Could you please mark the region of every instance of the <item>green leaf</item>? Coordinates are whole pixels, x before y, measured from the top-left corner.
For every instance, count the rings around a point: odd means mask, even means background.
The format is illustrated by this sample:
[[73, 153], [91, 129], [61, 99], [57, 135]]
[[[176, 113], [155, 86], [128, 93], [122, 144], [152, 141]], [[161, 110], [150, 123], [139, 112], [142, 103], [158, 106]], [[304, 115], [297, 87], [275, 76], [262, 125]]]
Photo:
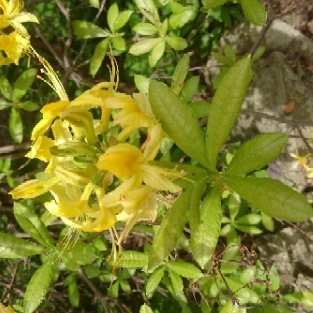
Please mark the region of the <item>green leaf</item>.
[[220, 313], [242, 313], [246, 312], [246, 309], [242, 308], [239, 308], [241, 307], [234, 305], [236, 304], [233, 304], [232, 300], [230, 300], [222, 307], [222, 311], [221, 309]]
[[194, 17], [195, 13], [195, 12], [194, 8], [190, 7], [183, 7], [183, 9], [173, 14], [169, 17], [169, 22], [170, 26], [174, 29], [180, 28], [184, 26], [186, 24]]
[[52, 278], [53, 271], [53, 267], [52, 262], [49, 260], [36, 270], [36, 271], [28, 284], [24, 297], [23, 305], [25, 313], [31, 313], [35, 311], [42, 301], [48, 291]]
[[2, 76], [0, 78], [0, 90], [2, 94], [7, 100], [12, 101], [13, 101], [13, 89], [6, 77]]
[[223, 65], [228, 66], [233, 66], [235, 63], [224, 55], [220, 53], [212, 52], [212, 55], [215, 60]]
[[147, 282], [145, 288], [147, 296], [148, 295], [154, 292], [157, 287], [159, 284], [164, 274], [164, 267], [162, 266], [154, 271], [153, 273], [149, 278]]
[[150, 250], [149, 259], [149, 264], [148, 266], [150, 270], [158, 266], [168, 255], [176, 245], [177, 242], [181, 235], [186, 223], [187, 219], [187, 212], [192, 189], [188, 189], [182, 194], [179, 197], [175, 202], [163, 220], [155, 236]]
[[267, 178], [241, 177], [226, 175], [221, 175], [221, 180], [230, 188], [237, 192], [241, 197], [250, 202], [253, 207], [263, 211], [265, 213], [270, 216], [295, 222], [307, 221], [309, 218], [313, 216], [313, 209], [305, 197], [282, 183], [280, 181]]
[[149, 36], [156, 34], [158, 31], [158, 30], [155, 26], [150, 23], [138, 23], [133, 27], [133, 31], [140, 35]]
[[72, 277], [71, 281], [68, 286], [68, 296], [70, 303], [72, 307], [79, 307], [80, 295], [77, 283], [75, 279], [74, 275], [71, 275]]
[[72, 22], [72, 25], [74, 32], [75, 35], [81, 38], [86, 39], [101, 37], [108, 37], [110, 34], [105, 30], [99, 27], [93, 23], [85, 21], [86, 20], [77, 20]]
[[174, 293], [173, 294], [176, 299], [180, 302], [187, 303], [187, 300], [185, 295], [183, 291], [184, 285], [183, 286], [183, 281], [181, 277], [173, 271], [171, 270], [169, 270], [170, 278], [173, 288]]
[[206, 267], [209, 263], [215, 250], [218, 238], [220, 233], [222, 216], [221, 201], [220, 191], [218, 184], [215, 187], [211, 189], [202, 204], [200, 210], [200, 218], [199, 225], [195, 232], [191, 234], [191, 247], [193, 255], [195, 259], [202, 269]]
[[119, 14], [119, 9], [117, 4], [115, 3], [113, 3], [109, 8], [107, 14], [107, 19], [108, 25], [111, 31], [114, 32], [114, 24]]
[[263, 225], [268, 231], [273, 232], [275, 228], [274, 222], [273, 218], [269, 216], [261, 211], [261, 214], [262, 220], [261, 220]]
[[153, 0], [135, 0], [135, 3], [137, 7], [144, 16], [151, 22], [157, 26], [160, 21], [160, 20], [157, 8]]
[[100, 0], [89, 0], [89, 2], [90, 6], [98, 9], [100, 6]]
[[5, 110], [3, 109], [9, 108], [13, 106], [13, 103], [3, 98], [1, 99], [0, 97], [0, 110]]
[[148, 93], [148, 91], [150, 83], [150, 79], [142, 75], [136, 74], [134, 76], [135, 87], [136, 86], [138, 90], [142, 93]]
[[128, 250], [129, 251], [123, 251], [121, 255], [119, 257], [117, 261], [117, 265], [118, 267], [131, 268], [142, 268], [148, 265], [148, 255], [145, 253], [140, 252], [136, 251], [132, 251]]
[[124, 11], [119, 14], [114, 23], [113, 30], [115, 32], [123, 27], [128, 21], [133, 12], [131, 11]]
[[248, 141], [241, 146], [234, 156], [228, 167], [226, 171], [227, 174], [235, 175], [239, 175], [246, 174], [252, 171], [260, 169], [266, 165], [274, 160], [279, 154], [286, 144], [288, 139], [288, 135], [283, 133], [268, 133], [264, 134], [261, 134]]
[[202, 272], [194, 265], [190, 263], [188, 263], [184, 261], [169, 261], [167, 264], [168, 267], [177, 274], [183, 277], [194, 280], [197, 280], [203, 276]]
[[77, 270], [79, 266], [83, 265], [90, 264], [95, 261], [98, 257], [95, 253], [95, 250], [93, 246], [87, 245], [81, 242], [77, 242], [74, 246], [74, 247], [66, 249], [62, 248], [63, 250], [62, 255], [61, 253], [61, 258], [65, 265], [69, 270], [75, 271]]
[[20, 101], [20, 100], [26, 93], [30, 88], [37, 75], [37, 69], [33, 68], [29, 68], [20, 75], [16, 81], [14, 85], [13, 94], [13, 101], [16, 102]]
[[204, 177], [199, 179], [195, 179], [194, 187], [193, 192], [191, 198], [190, 208], [188, 216], [191, 233], [195, 232], [199, 225], [200, 219], [200, 211], [199, 206], [200, 208], [200, 202], [202, 198], [204, 188], [208, 182], [209, 178], [208, 176], [204, 176]]
[[149, 88], [149, 98], [153, 111], [157, 118], [161, 123], [164, 130], [177, 145], [181, 149], [188, 155], [204, 166], [207, 166], [205, 147], [202, 131], [197, 120], [193, 115], [193, 113], [189, 106], [170, 89], [165, 84], [151, 80]]
[[23, 126], [21, 117], [19, 111], [18, 111], [13, 107], [12, 106], [11, 113], [9, 119], [9, 131], [12, 138], [15, 142], [20, 143], [22, 142], [23, 138]]
[[212, 9], [216, 7], [220, 6], [227, 2], [229, 0], [202, 0], [202, 3], [206, 10]]
[[257, 214], [247, 214], [241, 217], [236, 220], [236, 224], [247, 225], [256, 225], [260, 223], [261, 219], [261, 215]]
[[31, 101], [27, 101], [19, 103], [20, 107], [25, 110], [29, 112], [32, 112], [37, 110], [41, 107], [36, 103]]
[[209, 112], [210, 104], [209, 102], [205, 101], [197, 101], [190, 104], [189, 105], [192, 110], [194, 114], [197, 119], [205, 117], [207, 117]]
[[3, 233], [0, 232], [0, 257], [3, 258], [22, 258], [43, 253], [46, 251], [46, 248], [42, 246], [35, 245], [25, 240], [18, 238], [17, 238], [12, 235], [7, 234]]
[[132, 45], [129, 51], [129, 53], [137, 56], [148, 52], [152, 50], [157, 44], [163, 41], [163, 39], [161, 38], [149, 38], [147, 39], [143, 39], [139, 41]]
[[199, 76], [193, 76], [186, 81], [181, 91], [180, 96], [184, 99], [186, 103], [190, 102], [195, 95], [197, 94], [200, 80]]
[[98, 43], [96, 47], [93, 55], [90, 62], [90, 74], [94, 77], [98, 71], [106, 55], [108, 47], [109, 39], [106, 39]]
[[264, 53], [266, 49], [266, 47], [264, 46], [259, 46], [255, 52], [252, 57], [252, 62], [254, 62], [260, 59]]
[[190, 61], [190, 58], [188, 54], [184, 54], [183, 56], [178, 62], [175, 68], [172, 78], [171, 86], [175, 93], [179, 94], [184, 85], [184, 82], [187, 75]]
[[180, 37], [165, 37], [165, 40], [166, 42], [172, 49], [177, 50], [182, 50], [186, 48], [188, 46], [186, 40], [184, 38]]
[[224, 48], [223, 49], [225, 55], [230, 61], [231, 59], [232, 64], [235, 64], [237, 60], [236, 55], [234, 51], [230, 45], [229, 44], [225, 44]]
[[54, 241], [50, 235], [45, 225], [44, 224], [31, 208], [25, 206], [15, 201], [14, 206], [14, 214], [17, 221], [23, 230], [40, 243], [44, 244], [42, 245], [54, 246]]
[[159, 42], [153, 49], [150, 54], [148, 59], [149, 61], [149, 65], [153, 68], [160, 59], [163, 55], [165, 50], [165, 42], [163, 41], [161, 42]]
[[148, 306], [149, 305], [144, 304], [140, 307], [140, 309], [139, 313], [153, 313], [152, 309]]
[[259, 0], [241, 0], [241, 4], [244, 14], [251, 23], [255, 25], [262, 26], [266, 24], [267, 14], [265, 9]]
[[251, 77], [251, 61], [249, 56], [237, 62], [225, 75], [219, 85], [212, 102], [209, 113], [206, 135], [206, 148], [210, 169], [214, 170], [216, 166], [217, 157], [222, 146], [229, 134], [236, 120], [241, 108]]
[[121, 37], [114, 37], [112, 38], [112, 42], [114, 49], [115, 49], [119, 51], [123, 51], [127, 48], [126, 47], [125, 39]]

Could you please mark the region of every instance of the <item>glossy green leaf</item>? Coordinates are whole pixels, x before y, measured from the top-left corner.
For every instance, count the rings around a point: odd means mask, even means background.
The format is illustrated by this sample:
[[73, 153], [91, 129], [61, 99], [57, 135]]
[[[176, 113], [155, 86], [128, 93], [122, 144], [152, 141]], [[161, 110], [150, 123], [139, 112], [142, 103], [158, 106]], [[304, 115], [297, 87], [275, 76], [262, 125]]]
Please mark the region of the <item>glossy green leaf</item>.
[[114, 37], [110, 40], [112, 40], [112, 44], [114, 48], [115, 49], [119, 51], [124, 51], [126, 48], [126, 43], [124, 38], [120, 37]]
[[12, 107], [13, 105], [13, 103], [12, 102], [7, 100], [3, 98], [1, 99], [0, 97], [0, 111], [5, 109], [8, 108]]
[[269, 216], [261, 211], [261, 218], [262, 218], [261, 220], [264, 227], [269, 231], [273, 232], [275, 228], [275, 226], [273, 218]]
[[54, 246], [54, 241], [48, 231], [44, 224], [31, 208], [25, 206], [15, 201], [13, 210], [15, 217], [21, 228], [33, 238], [44, 245]]
[[153, 111], [157, 118], [161, 123], [164, 130], [177, 145], [181, 150], [204, 166], [207, 166], [207, 162], [205, 152], [205, 146], [202, 131], [197, 120], [193, 115], [193, 113], [189, 106], [170, 89], [165, 84], [151, 80], [149, 88], [149, 98]]
[[100, 0], [89, 0], [89, 3], [91, 7], [98, 8], [100, 7]]
[[31, 101], [27, 101], [19, 103], [20, 107], [26, 111], [30, 112], [34, 111], [39, 110], [40, 106], [36, 103]]
[[12, 138], [15, 142], [20, 143], [23, 141], [23, 125], [21, 117], [19, 111], [12, 107], [11, 112], [9, 119], [9, 131]]
[[107, 14], [107, 19], [108, 25], [111, 31], [114, 32], [114, 24], [119, 14], [119, 9], [117, 4], [115, 3], [113, 3], [109, 8]]
[[118, 258], [117, 263], [118, 267], [131, 268], [140, 268], [144, 267], [148, 265], [148, 255], [144, 253], [136, 251], [132, 251], [128, 250], [129, 251], [123, 251], [121, 255]]
[[229, 300], [223, 307], [221, 311], [219, 312], [222, 313], [242, 313], [246, 312], [246, 310], [241, 308], [238, 306], [234, 304], [233, 304], [232, 300]]
[[179, 51], [184, 49], [188, 46], [186, 40], [184, 38], [180, 37], [165, 37], [166, 42], [171, 48], [175, 50], [179, 50]]
[[109, 40], [107, 39], [104, 40], [97, 44], [93, 55], [90, 62], [90, 74], [93, 76], [95, 76], [99, 69], [106, 55], [108, 47]]
[[169, 17], [169, 25], [174, 29], [180, 28], [184, 26], [186, 24], [194, 17], [195, 13], [195, 11], [193, 7], [189, 6], [190, 7], [184, 7], [178, 12], [176, 12]]
[[187, 212], [189, 204], [189, 200], [193, 189], [187, 189], [184, 193], [180, 195], [171, 208], [163, 220], [153, 240], [149, 255], [149, 269], [152, 269], [158, 266], [168, 255], [175, 247], [177, 242], [181, 235], [185, 226], [187, 219]]
[[37, 69], [34, 68], [30, 68], [26, 70], [19, 76], [14, 85], [13, 94], [13, 101], [16, 102], [20, 101], [20, 100], [26, 93], [30, 88], [34, 81], [37, 75]]
[[235, 64], [237, 60], [236, 54], [235, 53], [233, 49], [230, 44], [225, 44], [225, 46], [223, 48], [224, 53], [227, 58], [232, 61], [233, 64]]
[[174, 293], [173, 294], [176, 299], [180, 302], [187, 303], [187, 300], [185, 294], [183, 293], [183, 289], [184, 287], [182, 278], [172, 270], [169, 270], [170, 278], [173, 288]]
[[159, 14], [156, 6], [153, 0], [135, 0], [135, 3], [142, 14], [151, 22], [157, 26], [160, 21]]
[[145, 287], [146, 293], [148, 295], [154, 292], [159, 284], [164, 274], [164, 268], [163, 266], [155, 270], [149, 278], [147, 282]]
[[13, 101], [13, 89], [8, 80], [5, 76], [1, 76], [0, 79], [0, 90], [2, 94], [7, 100], [12, 101]]
[[133, 12], [131, 11], [124, 11], [119, 14], [114, 23], [113, 30], [115, 32], [122, 28], [128, 21]]
[[110, 34], [105, 30], [90, 22], [88, 22], [84, 20], [76, 20], [72, 22], [72, 25], [74, 32], [75, 35], [81, 38], [86, 39], [101, 37], [108, 37]]
[[185, 102], [189, 103], [192, 99], [198, 92], [199, 83], [200, 79], [199, 76], [193, 76], [186, 81], [181, 91], [180, 95], [184, 100]]
[[207, 117], [209, 112], [210, 104], [209, 102], [205, 101], [197, 101], [195, 102], [189, 104], [191, 105], [189, 105], [192, 110], [194, 114], [197, 119], [205, 117]]
[[167, 264], [168, 267], [177, 274], [188, 279], [197, 280], [204, 276], [203, 275], [201, 271], [194, 265], [193, 264], [178, 260], [179, 261], [169, 261]]
[[235, 175], [239, 175], [246, 174], [252, 171], [260, 169], [277, 158], [277, 157], [282, 150], [286, 144], [288, 139], [288, 135], [283, 133], [264, 133], [266, 134], [261, 134], [248, 141], [241, 146], [234, 156], [226, 171], [227, 174]]
[[202, 3], [206, 10], [212, 9], [216, 7], [220, 6], [227, 2], [229, 0], [202, 0]]
[[135, 73], [134, 78], [135, 86], [136, 86], [138, 90], [142, 93], [148, 93], [148, 91], [150, 83], [150, 79], [142, 75], [136, 75]]
[[163, 55], [165, 50], [165, 42], [164, 41], [160, 42], [154, 47], [149, 55], [148, 61], [149, 59], [149, 65], [152, 67], [154, 67]]
[[264, 232], [259, 228], [255, 226], [251, 225], [247, 225], [235, 224], [236, 229], [241, 231], [242, 232], [247, 233], [253, 235], [258, 235]]
[[50, 284], [52, 280], [53, 268], [52, 261], [48, 260], [40, 267], [39, 267], [31, 278], [26, 290], [24, 297], [23, 305], [25, 313], [31, 313], [35, 311], [42, 301], [48, 291]]
[[200, 205], [203, 193], [204, 188], [208, 182], [209, 178], [208, 176], [205, 176], [195, 180], [195, 182], [192, 194], [191, 199], [190, 207], [188, 217], [191, 233], [195, 232], [199, 225], [200, 219]]
[[161, 38], [150, 38], [146, 39], [143, 39], [139, 41], [132, 45], [129, 51], [129, 53], [130, 53], [137, 56], [148, 52], [152, 50], [157, 44], [163, 41], [163, 39]]
[[244, 14], [251, 23], [255, 25], [262, 26], [266, 24], [267, 15], [266, 11], [264, 7], [260, 2], [259, 0], [241, 0], [241, 4]]
[[140, 35], [149, 36], [156, 34], [158, 31], [157, 27], [150, 23], [137, 23], [133, 28], [134, 32], [135, 32]]
[[77, 283], [75, 279], [74, 275], [70, 275], [72, 276], [72, 279], [68, 286], [68, 295], [69, 301], [72, 307], [79, 307], [80, 295]]
[[15, 237], [15, 236], [3, 233], [0, 232], [0, 258], [23, 258], [34, 255], [40, 254], [45, 252], [46, 248], [42, 246], [40, 246], [33, 244], [28, 241], [18, 238]]
[[153, 313], [152, 309], [148, 306], [149, 305], [144, 304], [140, 307], [140, 309], [139, 313]]
[[303, 195], [288, 187], [279, 181], [268, 178], [262, 178], [246, 177], [244, 178], [225, 174], [221, 176], [222, 181], [230, 188], [237, 192], [241, 197], [250, 202], [253, 207], [263, 211], [265, 213], [270, 216], [295, 222], [306, 221], [313, 216], [313, 210], [311, 206]]
[[246, 225], [256, 225], [260, 223], [261, 219], [261, 215], [259, 214], [254, 214], [250, 213], [252, 214], [247, 214], [237, 219], [236, 222], [237, 224]]
[[210, 167], [211, 170], [215, 169], [216, 165], [217, 157], [221, 148], [228, 136], [236, 120], [241, 108], [251, 77], [251, 61], [249, 56], [237, 62], [226, 74], [221, 81], [215, 94], [210, 108], [206, 136], [206, 150]]
[[184, 54], [183, 56], [178, 62], [175, 68], [172, 78], [171, 86], [175, 93], [179, 94], [184, 85], [184, 82], [186, 78], [188, 71], [190, 60], [190, 58], [188, 54]]
[[195, 259], [201, 268], [205, 268], [211, 260], [213, 253], [214, 253], [219, 236], [221, 228], [222, 213], [221, 202], [221, 197], [219, 187], [218, 185], [213, 188], [210, 191], [203, 202], [200, 209], [200, 218], [199, 225], [195, 232], [191, 234], [191, 247], [193, 255]]

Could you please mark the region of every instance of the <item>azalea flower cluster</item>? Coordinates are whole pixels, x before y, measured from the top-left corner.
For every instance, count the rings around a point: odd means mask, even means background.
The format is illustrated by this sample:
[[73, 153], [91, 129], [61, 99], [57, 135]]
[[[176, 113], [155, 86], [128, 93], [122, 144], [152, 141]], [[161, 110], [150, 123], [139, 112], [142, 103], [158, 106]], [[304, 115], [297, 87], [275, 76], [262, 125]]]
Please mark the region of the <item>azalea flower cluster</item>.
[[[37, 18], [32, 14], [25, 12], [21, 12], [23, 5], [23, 1], [19, 0], [0, 0], [0, 7], [2, 11], [2, 14], [0, 14], [0, 66], [5, 65], [12, 63], [18, 64], [19, 60], [23, 54], [28, 52], [30, 48], [30, 44], [29, 35], [27, 29], [21, 23], [28, 22], [33, 22], [38, 23]], [[4, 51], [5, 55], [1, 52]]]
[[14, 313], [14, 312], [11, 306], [6, 307], [0, 303], [0, 313]]
[[[59, 217], [69, 226], [81, 229], [86, 232], [100, 232], [112, 228], [117, 221], [126, 221], [126, 226], [119, 238], [118, 245], [138, 220], [154, 220], [157, 214], [159, 191], [166, 191], [174, 193], [180, 192], [181, 188], [172, 181], [183, 174], [174, 170], [164, 169], [148, 163], [154, 160], [159, 150], [164, 134], [160, 124], [154, 117], [147, 95], [140, 93], [130, 96], [116, 91], [114, 81], [116, 66], [112, 57], [111, 82], [103, 82], [86, 91], [75, 99], [70, 101], [60, 81], [48, 62], [38, 55], [37, 56], [43, 65], [44, 71], [61, 100], [45, 105], [41, 110], [42, 118], [33, 130], [31, 138], [33, 142], [31, 150], [26, 156], [30, 158], [37, 158], [47, 163], [44, 177], [27, 181], [15, 188], [11, 193], [14, 199], [25, 198], [33, 198], [47, 192], [51, 193], [54, 199], [44, 204], [46, 208], [52, 214]], [[145, 139], [140, 148], [130, 143], [131, 135], [139, 131], [143, 134]], [[99, 110], [99, 118], [95, 119], [92, 111]], [[52, 132], [52, 137], [45, 135], [50, 128]]]

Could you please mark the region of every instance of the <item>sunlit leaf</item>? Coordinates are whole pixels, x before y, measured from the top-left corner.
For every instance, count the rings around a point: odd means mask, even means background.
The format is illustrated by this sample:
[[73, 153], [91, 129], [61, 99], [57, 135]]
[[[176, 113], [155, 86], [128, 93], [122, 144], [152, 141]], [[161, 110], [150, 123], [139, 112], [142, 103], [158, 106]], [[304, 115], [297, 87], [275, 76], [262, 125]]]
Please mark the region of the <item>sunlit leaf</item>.
[[174, 91], [178, 94], [181, 90], [183, 88], [185, 79], [187, 75], [190, 61], [190, 58], [188, 54], [184, 54], [183, 56], [178, 62], [176, 66], [172, 77], [172, 81], [171, 86]]
[[13, 89], [8, 80], [5, 76], [1, 76], [0, 79], [0, 90], [2, 94], [7, 100], [12, 101], [13, 99]]
[[154, 67], [163, 55], [163, 54], [165, 50], [165, 42], [163, 41], [161, 42], [159, 42], [153, 49], [149, 55], [148, 61], [149, 59], [149, 65], [152, 67]]
[[152, 309], [148, 306], [149, 305], [144, 304], [140, 307], [140, 309], [139, 313], [153, 313]]
[[132, 11], [122, 11], [117, 17], [114, 23], [113, 30], [115, 32], [123, 27], [128, 21], [130, 17], [133, 13]]
[[12, 138], [15, 142], [20, 143], [22, 142], [23, 138], [23, 126], [21, 117], [19, 111], [12, 107], [11, 112], [9, 119], [9, 131]]
[[264, 7], [260, 2], [259, 0], [241, 0], [241, 4], [244, 14], [251, 23], [255, 25], [262, 26], [266, 24], [267, 15]]
[[114, 24], [119, 14], [119, 9], [117, 4], [115, 3], [113, 3], [109, 8], [107, 14], [107, 19], [108, 25], [111, 31], [114, 32]]
[[176, 245], [177, 241], [181, 235], [187, 220], [187, 212], [192, 189], [188, 189], [181, 195], [179, 197], [169, 211], [163, 220], [153, 240], [153, 243], [149, 255], [149, 269], [152, 269], [158, 266], [168, 255]]
[[177, 274], [183, 277], [188, 278], [193, 280], [197, 280], [203, 276], [202, 272], [194, 265], [190, 263], [183, 261], [169, 261], [167, 264], [168, 267]]
[[37, 75], [37, 69], [33, 68], [30, 68], [26, 70], [19, 76], [14, 85], [13, 94], [13, 101], [18, 102], [26, 93], [30, 88]]
[[97, 73], [106, 55], [108, 47], [108, 43], [109, 41], [110, 40], [106, 39], [98, 43], [96, 47], [93, 55], [90, 62], [90, 73], [93, 77]]
[[225, 174], [221, 176], [222, 181], [230, 188], [239, 194], [243, 198], [249, 202], [253, 207], [263, 211], [265, 213], [270, 216], [295, 222], [305, 221], [312, 217], [313, 217], [313, 209], [307, 200], [303, 195], [288, 187], [279, 181], [268, 178], [240, 177]]
[[158, 31], [157, 27], [150, 23], [137, 23], [133, 28], [134, 31], [140, 35], [143, 35], [148, 36], [156, 34]]
[[193, 115], [193, 113], [189, 106], [170, 89], [165, 84], [151, 80], [149, 88], [149, 98], [153, 111], [157, 118], [161, 123], [164, 130], [177, 145], [181, 149], [188, 155], [196, 160], [203, 165], [206, 166], [207, 164], [203, 134], [197, 119]]
[[145, 289], [146, 290], [146, 294], [150, 294], [153, 293], [159, 284], [164, 274], [164, 268], [163, 266], [155, 270], [149, 278], [146, 284]]
[[52, 263], [49, 259], [40, 267], [39, 267], [31, 278], [26, 290], [23, 303], [25, 313], [33, 313], [43, 300], [45, 296], [48, 291], [52, 278], [52, 273], [53, 267]]
[[129, 51], [129, 53], [130, 53], [137, 56], [148, 52], [152, 50], [157, 44], [163, 41], [163, 39], [161, 38], [150, 38], [146, 39], [143, 39], [139, 41], [132, 45]]
[[128, 250], [129, 251], [123, 251], [121, 255], [119, 255], [117, 262], [118, 267], [131, 268], [140, 268], [144, 267], [148, 265], [148, 255], [144, 253], [136, 251], [132, 251]]
[[160, 21], [159, 14], [156, 6], [153, 0], [135, 0], [135, 3], [142, 14], [151, 22], [157, 26]]
[[227, 2], [229, 0], [203, 0], [201, 1], [206, 10], [212, 9], [216, 7], [220, 6]]
[[203, 202], [200, 209], [200, 216], [199, 225], [197, 229], [191, 235], [191, 246], [193, 255], [195, 259], [201, 268], [205, 268], [211, 260], [213, 253], [214, 253], [219, 236], [221, 228], [222, 214], [221, 201], [221, 197], [219, 187], [218, 185], [213, 188], [210, 191]]
[[184, 38], [180, 37], [165, 37], [166, 42], [171, 48], [175, 50], [179, 50], [179, 51], [184, 49], [188, 46], [186, 40]]
[[237, 62], [226, 74], [220, 83], [212, 101], [209, 113], [206, 135], [206, 150], [210, 167], [211, 170], [215, 169], [216, 165], [217, 157], [221, 148], [228, 136], [236, 120], [241, 108], [251, 77], [251, 61], [249, 56]]
[[74, 32], [75, 35], [81, 38], [86, 39], [101, 37], [108, 37], [109, 33], [105, 30], [90, 22], [88, 22], [84, 20], [76, 20], [72, 22], [72, 25]]

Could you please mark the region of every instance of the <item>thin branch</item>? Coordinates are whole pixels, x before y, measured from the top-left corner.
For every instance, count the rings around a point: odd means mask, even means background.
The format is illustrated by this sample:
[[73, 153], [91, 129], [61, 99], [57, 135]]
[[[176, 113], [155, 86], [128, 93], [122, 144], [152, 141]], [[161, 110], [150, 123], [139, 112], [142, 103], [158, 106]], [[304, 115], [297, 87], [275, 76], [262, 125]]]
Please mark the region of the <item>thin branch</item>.
[[301, 138], [305, 145], [308, 149], [310, 153], [313, 153], [313, 149], [309, 144], [303, 134], [299, 126], [297, 125], [295, 126], [299, 134], [300, 138]]
[[90, 288], [94, 293], [94, 294], [96, 297], [101, 303], [105, 313], [110, 313], [110, 308], [107, 302], [107, 301], [106, 297], [102, 295], [102, 294], [94, 284], [86, 275], [84, 271], [80, 268], [78, 268], [78, 273], [80, 276], [84, 281]]

